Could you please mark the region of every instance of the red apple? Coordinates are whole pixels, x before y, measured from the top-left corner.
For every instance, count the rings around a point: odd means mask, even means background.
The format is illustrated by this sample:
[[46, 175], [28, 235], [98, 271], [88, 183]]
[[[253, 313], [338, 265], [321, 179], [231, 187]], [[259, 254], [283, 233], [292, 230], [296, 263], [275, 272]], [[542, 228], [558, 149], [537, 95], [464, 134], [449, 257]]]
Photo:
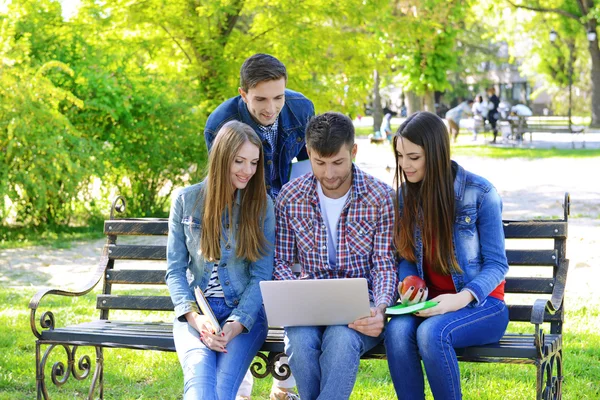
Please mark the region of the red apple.
[[407, 301], [411, 301], [415, 298], [419, 291], [419, 289], [425, 290], [426, 286], [425, 281], [418, 276], [410, 275], [405, 278], [402, 282], [401, 293], [403, 297], [409, 288], [414, 286], [414, 290], [411, 296]]

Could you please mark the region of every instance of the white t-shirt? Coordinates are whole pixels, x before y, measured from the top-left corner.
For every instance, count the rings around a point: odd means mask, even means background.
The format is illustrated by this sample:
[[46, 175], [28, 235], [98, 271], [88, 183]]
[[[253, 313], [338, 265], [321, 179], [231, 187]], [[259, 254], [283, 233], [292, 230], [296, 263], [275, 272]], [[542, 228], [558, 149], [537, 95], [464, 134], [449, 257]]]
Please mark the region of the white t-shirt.
[[324, 194], [320, 183], [317, 180], [317, 189], [321, 212], [323, 216], [327, 232], [327, 244], [329, 265], [332, 267], [337, 267], [337, 242], [338, 244], [337, 229], [338, 223], [343, 209], [350, 192], [350, 190], [343, 196], [337, 199], [333, 199], [328, 197]]

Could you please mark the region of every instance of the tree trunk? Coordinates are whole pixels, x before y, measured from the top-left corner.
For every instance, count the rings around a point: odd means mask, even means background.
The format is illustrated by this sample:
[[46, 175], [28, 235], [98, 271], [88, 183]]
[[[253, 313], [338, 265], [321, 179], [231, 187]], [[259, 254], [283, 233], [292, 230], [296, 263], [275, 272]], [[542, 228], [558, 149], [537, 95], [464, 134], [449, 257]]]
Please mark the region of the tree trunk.
[[421, 97], [416, 95], [414, 92], [406, 92], [406, 96], [407, 116], [409, 116], [415, 112], [417, 111], [421, 111], [422, 110]]
[[376, 133], [380, 129], [383, 118], [383, 109], [381, 104], [380, 87], [380, 80], [378, 71], [374, 69], [374, 73], [373, 75], [374, 79], [373, 98], [372, 110], [373, 122], [373, 129]]
[[591, 127], [600, 128], [600, 49], [598, 46], [598, 39], [591, 42], [588, 42], [592, 65], [591, 72], [591, 89], [592, 93], [591, 108]]
[[424, 104], [424, 108], [425, 110], [435, 114], [436, 113], [435, 108], [435, 95], [433, 91], [427, 91], [424, 96], [423, 102]]

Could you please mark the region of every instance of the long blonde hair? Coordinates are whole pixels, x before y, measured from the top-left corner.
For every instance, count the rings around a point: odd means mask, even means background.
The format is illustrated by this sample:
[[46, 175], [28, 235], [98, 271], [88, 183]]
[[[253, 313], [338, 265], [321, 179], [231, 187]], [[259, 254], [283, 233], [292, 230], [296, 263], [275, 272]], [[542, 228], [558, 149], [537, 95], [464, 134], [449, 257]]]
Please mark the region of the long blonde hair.
[[[432, 265], [435, 271], [447, 276], [453, 271], [462, 272], [454, 253], [453, 231], [455, 211], [454, 179], [452, 173], [449, 135], [443, 121], [435, 114], [428, 112], [418, 112], [408, 117], [398, 129], [393, 139], [394, 152], [396, 152], [396, 171], [395, 179], [397, 192], [402, 195], [404, 205], [401, 211], [396, 207], [396, 217], [394, 237], [396, 247], [400, 256], [412, 262], [416, 262], [416, 240], [414, 236], [415, 227], [419, 226], [421, 230], [423, 245], [427, 254], [423, 254]], [[406, 180], [396, 151], [397, 142], [405, 138], [424, 149], [425, 157], [425, 174], [422, 182], [412, 183]]]
[[[207, 182], [205, 188], [205, 199], [202, 220], [202, 231], [200, 243], [200, 249], [203, 255], [207, 260], [214, 261], [220, 258], [223, 218], [225, 211], [230, 219], [228, 236], [236, 234], [236, 257], [244, 258], [254, 262], [264, 255], [272, 244], [267, 242], [260, 223], [260, 218], [265, 215], [267, 207], [267, 199], [264, 175], [264, 155], [261, 141], [255, 131], [248, 125], [238, 121], [230, 121], [223, 125], [216, 137], [209, 155]], [[236, 230], [235, 224], [231, 221], [235, 190], [232, 184], [230, 173], [231, 167], [240, 148], [247, 142], [254, 144], [259, 150], [259, 158], [256, 171], [244, 189], [242, 189], [239, 225]]]

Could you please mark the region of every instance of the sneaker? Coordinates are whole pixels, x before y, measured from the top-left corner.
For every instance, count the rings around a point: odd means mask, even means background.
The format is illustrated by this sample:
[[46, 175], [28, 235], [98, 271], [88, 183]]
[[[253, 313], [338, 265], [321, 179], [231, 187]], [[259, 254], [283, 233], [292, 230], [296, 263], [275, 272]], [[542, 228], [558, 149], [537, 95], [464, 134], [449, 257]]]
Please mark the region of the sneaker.
[[300, 396], [296, 393], [292, 391], [288, 391], [287, 389], [279, 388], [273, 388], [270, 394], [269, 400], [300, 400]]

